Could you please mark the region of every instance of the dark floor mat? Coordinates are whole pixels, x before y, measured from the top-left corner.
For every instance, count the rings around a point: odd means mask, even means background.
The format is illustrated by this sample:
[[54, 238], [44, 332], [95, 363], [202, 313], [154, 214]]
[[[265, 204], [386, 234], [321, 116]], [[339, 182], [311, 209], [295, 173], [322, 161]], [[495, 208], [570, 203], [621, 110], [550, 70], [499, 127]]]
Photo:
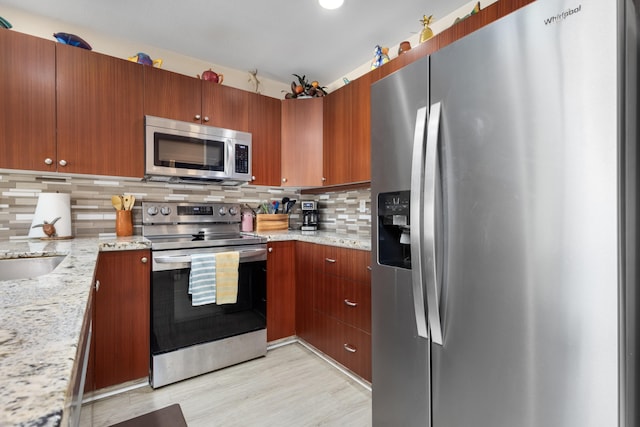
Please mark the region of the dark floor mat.
[[110, 427], [188, 427], [179, 404], [175, 404], [122, 422], [113, 425]]

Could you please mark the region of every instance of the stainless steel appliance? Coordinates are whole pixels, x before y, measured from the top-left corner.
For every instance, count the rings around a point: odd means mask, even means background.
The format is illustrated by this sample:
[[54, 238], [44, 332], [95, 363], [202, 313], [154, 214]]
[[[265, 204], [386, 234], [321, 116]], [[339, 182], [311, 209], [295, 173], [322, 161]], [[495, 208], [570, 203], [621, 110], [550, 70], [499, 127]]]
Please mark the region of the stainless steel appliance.
[[[151, 241], [152, 259], [151, 302], [151, 386], [158, 387], [258, 357], [266, 355], [266, 242], [264, 238], [242, 235], [240, 231], [240, 205], [221, 203], [194, 203], [143, 202], [143, 235]], [[239, 251], [238, 297], [235, 304], [193, 306], [188, 290], [192, 254], [225, 252]]]
[[318, 216], [317, 201], [301, 201], [302, 218], [302, 222], [301, 231], [313, 231], [317, 230], [318, 222]]
[[637, 12], [632, 1], [596, 1], [578, 2], [539, 0], [372, 85], [372, 286], [373, 424], [441, 427], [640, 426], [638, 411], [638, 279], [636, 271], [638, 245]]
[[251, 180], [252, 138], [250, 133], [149, 116], [145, 116], [145, 176], [148, 180], [177, 182], [182, 181], [205, 180], [227, 185], [236, 185], [245, 183]]

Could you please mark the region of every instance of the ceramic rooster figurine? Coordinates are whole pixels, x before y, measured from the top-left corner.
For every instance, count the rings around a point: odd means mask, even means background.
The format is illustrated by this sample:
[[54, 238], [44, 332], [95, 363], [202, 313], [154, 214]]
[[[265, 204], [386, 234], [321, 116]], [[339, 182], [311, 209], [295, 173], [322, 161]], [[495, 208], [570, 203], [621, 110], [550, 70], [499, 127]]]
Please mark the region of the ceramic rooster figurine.
[[47, 236], [48, 237], [52, 237], [56, 236], [56, 230], [54, 225], [57, 221], [61, 219], [61, 216], [56, 218], [50, 222], [44, 221], [43, 224], [37, 224], [31, 227], [33, 228], [42, 227], [44, 232]]

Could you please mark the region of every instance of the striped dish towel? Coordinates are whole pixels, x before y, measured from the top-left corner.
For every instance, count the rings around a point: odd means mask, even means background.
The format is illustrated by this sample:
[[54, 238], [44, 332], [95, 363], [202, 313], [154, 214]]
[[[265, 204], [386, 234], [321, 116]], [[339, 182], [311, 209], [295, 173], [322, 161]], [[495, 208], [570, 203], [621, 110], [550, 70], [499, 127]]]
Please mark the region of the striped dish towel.
[[237, 301], [238, 285], [239, 252], [224, 252], [216, 254], [216, 304], [235, 304]]
[[189, 293], [192, 297], [192, 306], [199, 306], [216, 302], [216, 255], [210, 254], [191, 254], [191, 266], [189, 280]]

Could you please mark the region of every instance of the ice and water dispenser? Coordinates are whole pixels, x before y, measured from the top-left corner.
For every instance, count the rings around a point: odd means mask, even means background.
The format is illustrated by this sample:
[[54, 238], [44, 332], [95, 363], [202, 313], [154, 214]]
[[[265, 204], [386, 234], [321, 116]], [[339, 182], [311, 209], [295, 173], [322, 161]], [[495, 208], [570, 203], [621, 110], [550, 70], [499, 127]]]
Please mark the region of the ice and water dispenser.
[[411, 268], [410, 231], [410, 191], [400, 191], [398, 192], [379, 193], [378, 198], [378, 260], [379, 264], [409, 269]]

